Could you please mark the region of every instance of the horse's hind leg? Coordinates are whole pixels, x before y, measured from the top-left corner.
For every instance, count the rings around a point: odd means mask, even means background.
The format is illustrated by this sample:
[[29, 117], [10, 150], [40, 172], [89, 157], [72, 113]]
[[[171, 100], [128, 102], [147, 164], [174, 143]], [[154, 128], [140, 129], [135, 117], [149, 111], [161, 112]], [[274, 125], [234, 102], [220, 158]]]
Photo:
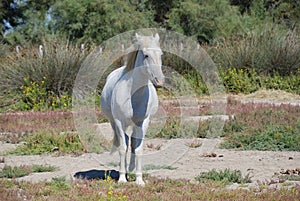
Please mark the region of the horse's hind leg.
[[126, 157], [128, 141], [128, 136], [126, 140], [126, 136], [127, 136], [124, 131], [125, 130], [120, 120], [115, 120], [116, 136], [119, 140], [119, 146], [120, 164], [120, 171], [119, 169], [120, 176], [118, 182], [127, 182], [126, 175]]

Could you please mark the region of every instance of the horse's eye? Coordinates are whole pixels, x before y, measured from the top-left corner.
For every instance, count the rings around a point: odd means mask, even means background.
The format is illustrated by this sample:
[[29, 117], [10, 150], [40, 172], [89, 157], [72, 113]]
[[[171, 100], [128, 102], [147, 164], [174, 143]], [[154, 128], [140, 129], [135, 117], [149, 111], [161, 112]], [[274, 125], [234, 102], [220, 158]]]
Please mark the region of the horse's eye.
[[149, 55], [144, 55], [145, 60], [146, 59], [149, 58]]

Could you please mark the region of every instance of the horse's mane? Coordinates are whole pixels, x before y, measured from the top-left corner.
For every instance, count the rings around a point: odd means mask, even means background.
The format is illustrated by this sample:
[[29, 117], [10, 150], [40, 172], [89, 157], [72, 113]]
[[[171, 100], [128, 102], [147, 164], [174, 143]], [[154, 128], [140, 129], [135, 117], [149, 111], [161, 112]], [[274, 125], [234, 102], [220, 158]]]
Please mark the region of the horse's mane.
[[129, 52], [126, 56], [126, 61], [125, 66], [126, 66], [124, 70], [126, 71], [124, 72], [128, 72], [134, 69], [136, 59], [138, 54], [138, 50], [136, 49], [133, 51]]

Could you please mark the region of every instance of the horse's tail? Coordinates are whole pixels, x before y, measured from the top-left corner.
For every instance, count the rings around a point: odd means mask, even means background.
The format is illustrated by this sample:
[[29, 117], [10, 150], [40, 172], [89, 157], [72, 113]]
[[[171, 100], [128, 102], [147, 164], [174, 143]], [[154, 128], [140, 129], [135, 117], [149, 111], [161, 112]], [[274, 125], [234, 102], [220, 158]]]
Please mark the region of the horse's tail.
[[[115, 133], [113, 138], [113, 142], [112, 147], [110, 154], [111, 154], [115, 153], [118, 149], [120, 145], [119, 137], [115, 134], [117, 133]], [[129, 139], [129, 138], [127, 134], [125, 132], [125, 140], [126, 146], [128, 149]]]

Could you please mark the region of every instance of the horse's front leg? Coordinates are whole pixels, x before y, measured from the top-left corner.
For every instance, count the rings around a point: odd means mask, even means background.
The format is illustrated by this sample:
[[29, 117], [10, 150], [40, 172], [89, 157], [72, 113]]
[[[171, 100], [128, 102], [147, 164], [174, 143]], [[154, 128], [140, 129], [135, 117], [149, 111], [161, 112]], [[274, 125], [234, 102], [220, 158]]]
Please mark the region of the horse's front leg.
[[145, 185], [145, 184], [142, 177], [142, 166], [143, 146], [143, 140], [148, 127], [148, 123], [149, 123], [148, 119], [146, 119], [141, 126], [136, 126], [133, 131], [133, 133], [131, 139], [131, 157], [129, 170], [131, 171], [134, 169], [134, 165], [136, 169], [136, 184], [143, 186]]
[[120, 143], [119, 147], [120, 163], [120, 167], [119, 172], [120, 174], [118, 182], [122, 183], [127, 182], [126, 175], [126, 168], [127, 164], [126, 161], [126, 156], [128, 144], [128, 138], [124, 130], [124, 128], [122, 125], [121, 121], [116, 120], [115, 122], [116, 128], [116, 134], [118, 138]]

